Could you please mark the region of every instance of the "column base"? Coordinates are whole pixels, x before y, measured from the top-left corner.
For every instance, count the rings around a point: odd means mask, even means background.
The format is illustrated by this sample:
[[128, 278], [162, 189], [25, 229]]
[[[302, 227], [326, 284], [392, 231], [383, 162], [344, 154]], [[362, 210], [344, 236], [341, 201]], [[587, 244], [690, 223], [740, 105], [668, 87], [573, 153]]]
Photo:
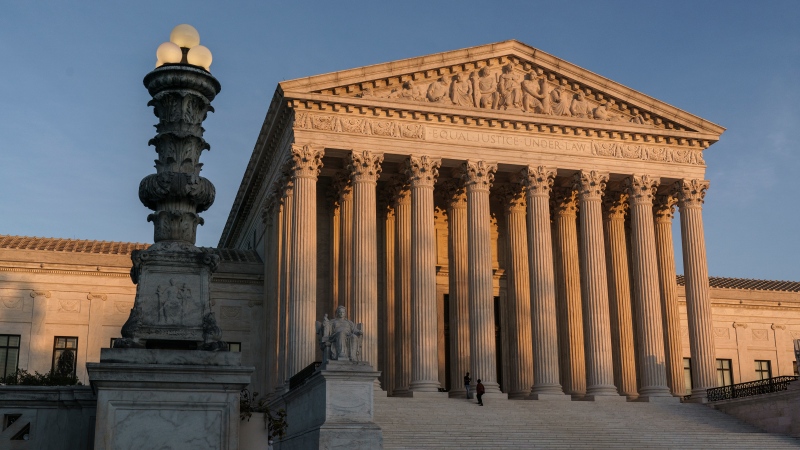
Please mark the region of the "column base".
[[413, 392], [439, 392], [440, 385], [438, 381], [426, 380], [422, 380], [418, 381], [412, 381], [409, 390]]
[[680, 403], [680, 398], [671, 396], [653, 396], [641, 395], [637, 398], [627, 400], [633, 402], [647, 402], [651, 403], [676, 404]]
[[539, 393], [537, 394], [531, 394], [526, 398], [529, 400], [557, 401], [571, 401], [572, 397], [564, 394]]

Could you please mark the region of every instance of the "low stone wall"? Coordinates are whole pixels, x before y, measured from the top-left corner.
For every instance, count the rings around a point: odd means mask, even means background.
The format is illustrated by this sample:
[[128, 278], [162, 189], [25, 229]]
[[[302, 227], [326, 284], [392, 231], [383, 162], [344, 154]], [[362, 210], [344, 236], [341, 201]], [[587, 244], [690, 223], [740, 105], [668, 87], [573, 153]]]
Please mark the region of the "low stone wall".
[[710, 406], [735, 417], [768, 432], [784, 434], [800, 438], [800, 382], [792, 382], [786, 391], [751, 397], [714, 402]]
[[[91, 388], [87, 386], [61, 386], [57, 387], [39, 386], [0, 386], [0, 417], [3, 421], [3, 429], [0, 433], [0, 448], [12, 450], [55, 450], [92, 449], [93, 445], [96, 410], [96, 400]], [[10, 420], [14, 422], [7, 426]]]

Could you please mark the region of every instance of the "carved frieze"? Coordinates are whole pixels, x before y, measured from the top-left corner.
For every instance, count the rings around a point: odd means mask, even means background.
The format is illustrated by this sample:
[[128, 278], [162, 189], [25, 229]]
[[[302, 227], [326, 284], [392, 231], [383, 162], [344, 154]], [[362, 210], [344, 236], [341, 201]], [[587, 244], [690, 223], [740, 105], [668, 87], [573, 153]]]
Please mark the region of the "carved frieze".
[[769, 339], [768, 334], [768, 330], [764, 329], [753, 329], [752, 332], [753, 340], [762, 341], [768, 341]]
[[729, 328], [723, 327], [715, 327], [714, 330], [714, 334], [717, 339], [730, 339]]
[[641, 144], [631, 144], [616, 142], [610, 142], [592, 141], [592, 154], [596, 156], [601, 156], [626, 159], [696, 165], [705, 166], [705, 162], [703, 158], [701, 150], [691, 149], [682, 149], [664, 146], [658, 147]]
[[343, 117], [335, 115], [324, 115], [305, 112], [298, 112], [295, 121], [295, 128], [324, 131], [398, 138], [424, 140], [425, 136], [425, 126], [421, 124], [406, 123], [401, 121], [377, 119]]
[[18, 310], [22, 310], [24, 305], [23, 299], [20, 294], [15, 296], [8, 296], [0, 298], [0, 303], [5, 309]]

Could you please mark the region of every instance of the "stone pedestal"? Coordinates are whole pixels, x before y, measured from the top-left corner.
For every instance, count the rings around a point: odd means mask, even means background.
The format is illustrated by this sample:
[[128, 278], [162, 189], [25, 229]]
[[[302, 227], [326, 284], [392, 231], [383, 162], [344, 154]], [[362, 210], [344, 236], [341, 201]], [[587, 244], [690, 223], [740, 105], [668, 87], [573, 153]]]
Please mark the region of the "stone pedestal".
[[373, 422], [374, 408], [374, 383], [381, 372], [375, 371], [367, 362], [329, 361], [315, 372], [306, 382], [283, 395], [282, 400], [287, 413], [288, 430], [286, 435], [282, 440], [274, 442], [276, 450], [299, 449], [330, 449], [337, 448], [360, 449], [381, 449], [383, 444], [382, 432], [379, 426]]
[[181, 350], [121, 349], [102, 349], [100, 363], [87, 363], [90, 382], [97, 395], [97, 410], [94, 448], [98, 450], [109, 449], [157, 448], [238, 449], [239, 409], [240, 391], [250, 383], [253, 367], [241, 367], [241, 353]]

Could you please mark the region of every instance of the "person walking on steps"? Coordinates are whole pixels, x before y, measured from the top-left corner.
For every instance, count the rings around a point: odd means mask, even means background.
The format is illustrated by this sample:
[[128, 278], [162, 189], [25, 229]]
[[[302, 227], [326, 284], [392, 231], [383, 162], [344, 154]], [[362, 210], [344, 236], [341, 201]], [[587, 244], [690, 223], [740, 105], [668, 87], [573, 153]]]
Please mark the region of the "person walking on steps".
[[470, 388], [471, 378], [469, 373], [468, 371], [464, 377], [464, 385], [466, 392], [466, 397], [467, 399], [471, 399], [471, 395]]
[[481, 383], [481, 379], [478, 379], [477, 382], [476, 389], [478, 404], [483, 407], [482, 398], [482, 397], [485, 392], [485, 388], [483, 384]]

